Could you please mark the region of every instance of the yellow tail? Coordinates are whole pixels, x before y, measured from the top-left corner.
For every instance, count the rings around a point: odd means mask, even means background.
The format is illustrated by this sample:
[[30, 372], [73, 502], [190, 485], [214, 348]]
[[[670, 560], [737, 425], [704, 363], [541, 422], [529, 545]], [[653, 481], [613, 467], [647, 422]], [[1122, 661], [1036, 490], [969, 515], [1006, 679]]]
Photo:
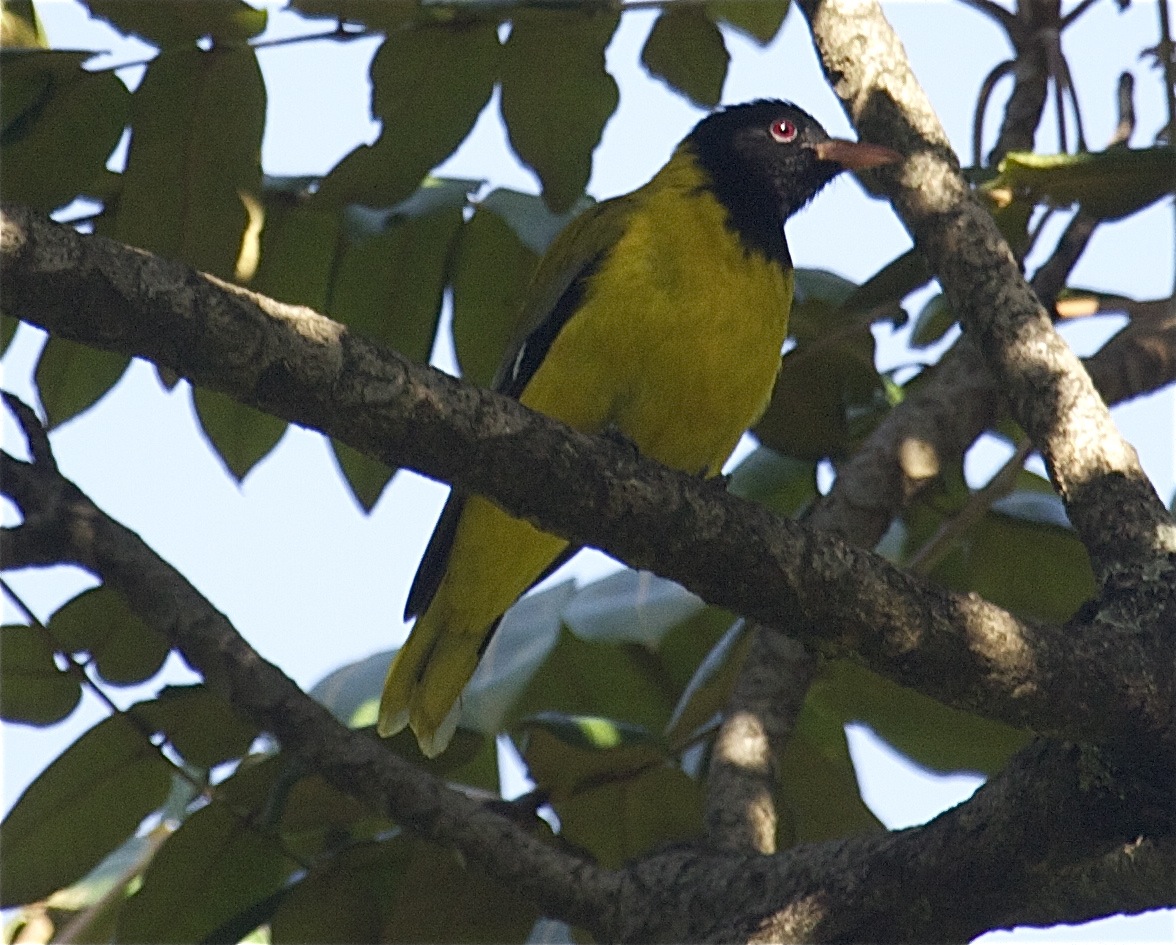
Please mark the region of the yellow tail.
[[386, 737], [398, 732], [408, 725], [413, 731], [424, 755], [431, 758], [441, 753], [453, 736], [461, 711], [460, 695], [476, 667], [484, 634], [446, 632], [425, 614], [419, 619], [410, 636], [390, 666], [382, 695], [377, 726], [380, 735]]

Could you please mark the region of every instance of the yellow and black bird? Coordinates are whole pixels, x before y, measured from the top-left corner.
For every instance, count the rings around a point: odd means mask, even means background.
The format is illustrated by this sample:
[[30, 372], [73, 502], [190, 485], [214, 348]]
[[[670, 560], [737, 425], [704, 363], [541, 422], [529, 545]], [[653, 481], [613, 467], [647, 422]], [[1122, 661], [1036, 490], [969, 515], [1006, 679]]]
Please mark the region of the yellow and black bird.
[[[576, 218], [551, 246], [538, 267], [521, 315], [527, 329], [499, 370], [493, 387], [531, 408], [588, 433], [617, 430], [647, 456], [688, 473], [717, 474], [746, 429], [758, 419], [768, 403], [780, 363], [793, 291], [792, 263], [781, 225], [842, 170], [874, 167], [899, 157], [885, 147], [831, 138], [814, 118], [788, 102], [763, 100], [719, 110], [700, 121], [653, 179], [632, 193], [600, 203]], [[411, 635], [390, 666], [379, 711], [379, 734], [390, 736], [410, 724], [425, 755], [433, 757], [446, 747], [457, 724], [462, 692], [503, 614], [522, 594], [572, 553], [567, 541], [510, 516], [484, 498], [452, 494], [422, 560], [407, 601], [406, 618], [418, 617]]]

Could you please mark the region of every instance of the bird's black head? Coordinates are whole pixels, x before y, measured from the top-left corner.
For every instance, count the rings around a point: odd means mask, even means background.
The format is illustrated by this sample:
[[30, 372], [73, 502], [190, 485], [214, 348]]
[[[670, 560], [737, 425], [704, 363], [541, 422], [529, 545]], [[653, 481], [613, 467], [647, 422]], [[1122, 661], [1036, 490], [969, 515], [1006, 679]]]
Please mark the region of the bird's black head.
[[684, 141], [708, 176], [715, 195], [729, 212], [729, 222], [749, 248], [788, 264], [787, 250], [780, 224], [812, 199], [830, 180], [845, 169], [872, 167], [898, 158], [896, 154], [878, 146], [833, 139], [813, 117], [792, 103], [775, 100], [761, 100], [726, 108], [702, 119]]

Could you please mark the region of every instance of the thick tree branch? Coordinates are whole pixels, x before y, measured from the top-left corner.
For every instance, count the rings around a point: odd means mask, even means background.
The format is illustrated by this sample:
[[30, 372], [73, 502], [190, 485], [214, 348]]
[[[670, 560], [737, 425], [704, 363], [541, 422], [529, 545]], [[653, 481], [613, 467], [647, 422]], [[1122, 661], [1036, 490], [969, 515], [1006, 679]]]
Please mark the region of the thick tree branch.
[[[167, 637], [231, 704], [341, 789], [435, 841], [455, 846], [553, 915], [587, 926], [603, 941], [683, 940], [902, 941], [965, 939], [1002, 921], [1074, 921], [1171, 904], [1173, 855], [1170, 757], [1115, 748], [1096, 750], [1039, 742], [1023, 751], [972, 800], [916, 830], [808, 845], [769, 858], [687, 845], [656, 853], [615, 872], [603, 871], [533, 837], [524, 828], [445, 786], [370, 740], [346, 729], [245, 643], [219, 612], [129, 530], [110, 519], [57, 471], [47, 442], [28, 409], [9, 400], [31, 441], [31, 464], [0, 453], [4, 486], [23, 513], [24, 548], [44, 548], [34, 557], [77, 562], [119, 592], [146, 623]], [[1080, 879], [1077, 892], [1058, 885], [1060, 875]]]
[[[909, 157], [898, 171], [877, 173], [887, 184], [893, 204], [938, 277], [965, 330], [974, 337], [1018, 420], [1037, 444], [1102, 584], [1176, 552], [1176, 527], [1140, 468], [1134, 451], [1116, 429], [1087, 372], [1051, 327], [1049, 316], [1022, 277], [1018, 265], [988, 213], [973, 198], [929, 102], [913, 76], [900, 42], [872, 0], [802, 0], [823, 64], [839, 97], [866, 138], [887, 141]], [[868, 58], [854, 51], [869, 48]]]
[[303, 693], [279, 668], [261, 658], [226, 619], [187, 580], [153, 552], [138, 535], [107, 516], [57, 470], [44, 435], [30, 409], [6, 394], [4, 398], [30, 439], [31, 464], [0, 452], [0, 474], [4, 491], [23, 512], [23, 524], [3, 531], [7, 568], [49, 563], [74, 563], [88, 570], [123, 596], [132, 611], [166, 638], [205, 679], [247, 718], [277, 737], [284, 747], [337, 786], [428, 839], [459, 849], [550, 913], [592, 929], [606, 928], [618, 888], [616, 876], [535, 836], [382, 747], [380, 743], [342, 726], [328, 711]]
[[505, 508], [581, 544], [602, 548], [634, 566], [656, 570], [710, 601], [772, 626], [787, 624], [802, 639], [833, 653], [851, 653], [877, 671], [952, 705], [1045, 733], [1089, 739], [1164, 728], [1170, 721], [1172, 701], [1170, 642], [1139, 632], [1139, 623], [1112, 623], [1090, 635], [1086, 613], [1062, 629], [1024, 622], [973, 595], [950, 594], [905, 574], [876, 556], [813, 532], [730, 495], [715, 483], [685, 476], [643, 459], [625, 446], [577, 433], [510, 400], [387, 353], [307, 309], [283, 305], [169, 262], [13, 210], [4, 219], [2, 286], [7, 312], [71, 339], [152, 359], [193, 380], [279, 416], [328, 433], [393, 466], [405, 466], [492, 497]]

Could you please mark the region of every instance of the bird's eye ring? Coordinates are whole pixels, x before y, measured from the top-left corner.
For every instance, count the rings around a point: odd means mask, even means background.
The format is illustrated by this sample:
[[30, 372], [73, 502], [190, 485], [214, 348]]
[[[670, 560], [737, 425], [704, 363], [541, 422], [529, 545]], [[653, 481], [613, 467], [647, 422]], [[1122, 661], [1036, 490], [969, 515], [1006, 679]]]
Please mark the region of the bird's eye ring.
[[797, 127], [791, 120], [785, 119], [778, 119], [770, 124], [769, 131], [772, 137], [776, 142], [783, 143], [790, 143], [797, 137], [798, 131]]

